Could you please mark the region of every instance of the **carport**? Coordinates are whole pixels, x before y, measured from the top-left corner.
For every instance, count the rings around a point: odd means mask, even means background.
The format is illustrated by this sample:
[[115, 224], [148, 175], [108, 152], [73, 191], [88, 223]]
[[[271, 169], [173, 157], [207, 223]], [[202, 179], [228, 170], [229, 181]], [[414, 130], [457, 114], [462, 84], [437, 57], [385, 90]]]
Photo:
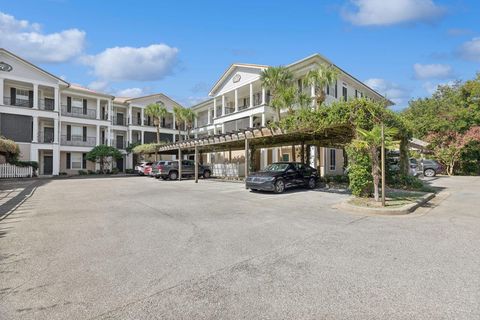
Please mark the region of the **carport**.
[[[245, 175], [248, 175], [253, 158], [253, 150], [260, 148], [268, 148], [285, 146], [302, 145], [302, 159], [305, 160], [305, 146], [310, 146], [334, 148], [341, 148], [351, 141], [354, 136], [354, 131], [351, 126], [345, 125], [337, 125], [317, 131], [287, 132], [279, 128], [260, 127], [258, 128], [248, 128], [232, 132], [191, 139], [163, 145], [159, 149], [159, 154], [165, 154], [178, 155], [179, 162], [182, 158], [183, 154], [194, 154], [195, 168], [195, 182], [198, 183], [198, 165], [199, 153], [215, 152], [224, 151], [244, 150], [245, 160]], [[181, 176], [181, 166], [179, 163], [179, 179]]]

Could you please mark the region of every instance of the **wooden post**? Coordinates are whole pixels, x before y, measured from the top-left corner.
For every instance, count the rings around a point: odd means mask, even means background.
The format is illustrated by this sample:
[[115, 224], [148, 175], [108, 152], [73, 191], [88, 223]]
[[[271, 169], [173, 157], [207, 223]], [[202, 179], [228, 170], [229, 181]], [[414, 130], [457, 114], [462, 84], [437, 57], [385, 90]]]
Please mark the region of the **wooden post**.
[[249, 145], [248, 140], [249, 139], [245, 138], [245, 180], [248, 175], [249, 163]]
[[179, 174], [178, 178], [179, 182], [181, 180], [182, 172], [182, 155], [181, 148], [179, 148], [178, 151], [178, 176]]
[[194, 150], [195, 152], [194, 156], [195, 166], [195, 183], [198, 183], [198, 177], [199, 173], [198, 168], [198, 148], [196, 145]]
[[304, 163], [305, 163], [305, 146], [304, 142], [302, 142], [301, 147], [301, 162]]
[[382, 120], [381, 129], [381, 156], [382, 184], [382, 193], [381, 197], [382, 207], [385, 207], [385, 187], [386, 183], [385, 178], [385, 145], [384, 128], [384, 124]]

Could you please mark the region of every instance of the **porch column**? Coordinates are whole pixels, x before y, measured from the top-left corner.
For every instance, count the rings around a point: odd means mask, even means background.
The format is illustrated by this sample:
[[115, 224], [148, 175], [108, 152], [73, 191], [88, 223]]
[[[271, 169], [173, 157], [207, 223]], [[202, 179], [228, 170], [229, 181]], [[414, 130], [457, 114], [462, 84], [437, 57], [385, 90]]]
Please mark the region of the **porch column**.
[[130, 104], [128, 107], [128, 125], [132, 125], [133, 124], [132, 113], [132, 107]]
[[194, 128], [198, 128], [198, 117], [195, 117], [194, 120]]
[[222, 95], [222, 116], [226, 115], [225, 114], [225, 95]]
[[60, 88], [56, 87], [54, 89], [54, 111], [59, 112], [59, 108], [60, 102], [59, 104], [60, 98], [59, 89]]
[[[173, 115], [173, 120], [172, 129], [175, 130], [176, 130], [176, 117], [175, 113], [171, 114]], [[143, 108], [142, 110], [142, 124], [143, 122]]]
[[214, 120], [217, 116], [217, 110], [216, 101], [216, 97], [213, 98], [213, 102], [214, 114], [213, 113]]
[[33, 116], [33, 122], [32, 137], [32, 141], [33, 143], [37, 143], [38, 142], [39, 128], [38, 130], [39, 123], [38, 118], [37, 116]]
[[52, 171], [52, 175], [59, 175], [60, 169], [60, 149], [58, 145], [56, 145], [53, 147], [52, 156], [52, 160], [53, 164]]
[[100, 145], [101, 144], [100, 141], [100, 126], [98, 125], [96, 125], [96, 145]]
[[182, 152], [180, 148], [178, 150], [178, 179], [180, 182], [182, 175]]
[[235, 99], [235, 105], [234, 103], [235, 108], [235, 112], [238, 112], [238, 89], [235, 89], [234, 93]]
[[274, 163], [280, 161], [278, 160], [279, 158], [279, 149], [281, 148], [276, 148], [278, 147], [272, 149], [272, 162]]
[[100, 104], [100, 99], [98, 98], [97, 97], [96, 104], [97, 102], [96, 107], [96, 119], [99, 120], [100, 120], [100, 115], [101, 117], [100, 113], [101, 113], [100, 109], [101, 111]]
[[249, 143], [247, 138], [245, 138], [245, 148], [244, 153], [245, 161], [244, 165], [245, 165], [244, 171], [245, 169], [245, 179], [248, 175], [249, 171]]
[[133, 134], [131, 129], [128, 129], [127, 134], [127, 140], [128, 144], [132, 144], [133, 142], [133, 138], [132, 136]]
[[250, 108], [253, 107], [253, 83], [250, 83], [249, 86], [249, 99], [250, 101], [249, 106]]
[[262, 88], [262, 105], [265, 105], [266, 103], [266, 92], [265, 88]]
[[310, 146], [310, 158], [308, 160], [311, 167], [316, 168], [317, 150], [316, 146]]
[[211, 109], [209, 106], [207, 113], [208, 124], [211, 124]]
[[253, 116], [251, 116], [253, 115], [249, 116], [249, 127], [252, 128], [253, 128], [254, 124], [253, 121]]
[[111, 146], [111, 128], [109, 125], [107, 128], [107, 145], [110, 146]]
[[59, 121], [58, 119], [54, 119], [54, 144], [58, 144], [59, 142]]
[[261, 169], [265, 168], [268, 164], [268, 150], [266, 148], [262, 148], [260, 151], [260, 165]]
[[4, 105], [4, 79], [2, 78], [0, 78], [0, 104]]
[[34, 83], [33, 86], [33, 109], [37, 109], [39, 108], [38, 103], [39, 102], [38, 95], [38, 84]]
[[144, 144], [144, 132], [142, 129], [141, 134], [141, 144]]
[[261, 122], [261, 126], [264, 127], [265, 125], [266, 120], [265, 117], [265, 113], [262, 113]]
[[194, 148], [194, 154], [195, 170], [195, 183], [198, 183], [198, 172], [199, 174], [198, 167], [198, 160], [199, 162], [198, 155], [198, 148], [196, 145]]
[[108, 103], [108, 121], [112, 121], [112, 112], [113, 114], [112, 106], [112, 102], [109, 98]]

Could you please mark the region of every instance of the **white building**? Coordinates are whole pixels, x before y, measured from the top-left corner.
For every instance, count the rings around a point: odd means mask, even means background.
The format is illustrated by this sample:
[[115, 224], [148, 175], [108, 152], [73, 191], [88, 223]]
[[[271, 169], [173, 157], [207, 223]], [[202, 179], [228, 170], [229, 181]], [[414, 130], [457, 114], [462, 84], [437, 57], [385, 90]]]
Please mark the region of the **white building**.
[[[269, 105], [269, 92], [262, 86], [260, 78], [261, 74], [268, 66], [251, 64], [232, 64], [214, 85], [209, 94], [212, 98], [192, 107], [197, 116], [195, 129], [191, 132], [197, 137], [214, 134], [232, 132], [240, 129], [265, 126], [269, 123], [276, 120], [276, 113]], [[341, 99], [346, 99], [365, 96], [374, 100], [380, 100], [384, 97], [337, 66], [335, 66], [340, 72], [336, 84], [325, 89], [327, 96], [326, 103]], [[344, 159], [342, 150], [326, 148], [320, 148], [320, 163], [317, 163], [316, 148], [311, 148], [309, 163], [313, 166], [320, 167], [322, 175], [333, 175], [342, 174]], [[298, 89], [315, 97], [314, 87], [304, 87], [302, 80], [309, 70], [316, 68], [321, 64], [334, 65], [330, 61], [318, 54], [316, 54], [286, 66], [293, 73]], [[300, 161], [300, 146], [295, 147], [296, 151], [292, 153], [292, 146], [281, 147], [258, 150], [259, 156], [255, 157], [257, 161], [255, 168], [260, 169], [273, 162], [282, 160], [287, 161]], [[218, 163], [238, 161], [242, 156], [244, 152], [222, 153], [207, 154], [205, 161], [209, 163]]]
[[156, 130], [152, 121], [143, 111], [148, 104], [160, 102], [165, 105], [169, 113], [162, 121], [161, 136], [162, 141], [173, 141], [177, 139], [178, 131], [175, 127], [173, 107], [179, 104], [163, 94], [158, 94], [135, 98], [116, 98], [110, 95], [97, 92], [69, 83], [56, 76], [51, 74], [8, 51], [0, 48], [0, 135], [13, 140], [20, 146], [21, 153], [20, 160], [39, 161], [39, 175], [56, 175], [60, 173], [75, 174], [80, 170], [96, 170], [96, 164], [85, 161], [85, 154], [97, 145], [103, 144], [115, 146], [124, 154], [124, 158], [113, 165], [121, 170], [133, 168], [133, 157], [125, 151], [128, 145], [135, 142], [147, 143], [156, 141]]

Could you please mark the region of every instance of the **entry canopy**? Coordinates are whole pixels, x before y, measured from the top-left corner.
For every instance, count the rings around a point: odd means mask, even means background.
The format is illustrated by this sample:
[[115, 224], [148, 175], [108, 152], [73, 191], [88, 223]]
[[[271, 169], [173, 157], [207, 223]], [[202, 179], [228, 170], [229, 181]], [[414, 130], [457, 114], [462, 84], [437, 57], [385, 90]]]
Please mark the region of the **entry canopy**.
[[187, 152], [196, 148], [200, 152], [218, 152], [232, 150], [241, 150], [245, 148], [245, 139], [250, 147], [257, 148], [265, 148], [306, 144], [327, 147], [333, 147], [340, 148], [351, 141], [354, 136], [354, 131], [350, 125], [337, 125], [325, 129], [320, 132], [287, 132], [279, 128], [260, 127], [256, 128], [249, 128], [228, 133], [208, 136], [185, 140], [160, 146], [159, 153], [166, 154], [177, 154], [179, 149]]

